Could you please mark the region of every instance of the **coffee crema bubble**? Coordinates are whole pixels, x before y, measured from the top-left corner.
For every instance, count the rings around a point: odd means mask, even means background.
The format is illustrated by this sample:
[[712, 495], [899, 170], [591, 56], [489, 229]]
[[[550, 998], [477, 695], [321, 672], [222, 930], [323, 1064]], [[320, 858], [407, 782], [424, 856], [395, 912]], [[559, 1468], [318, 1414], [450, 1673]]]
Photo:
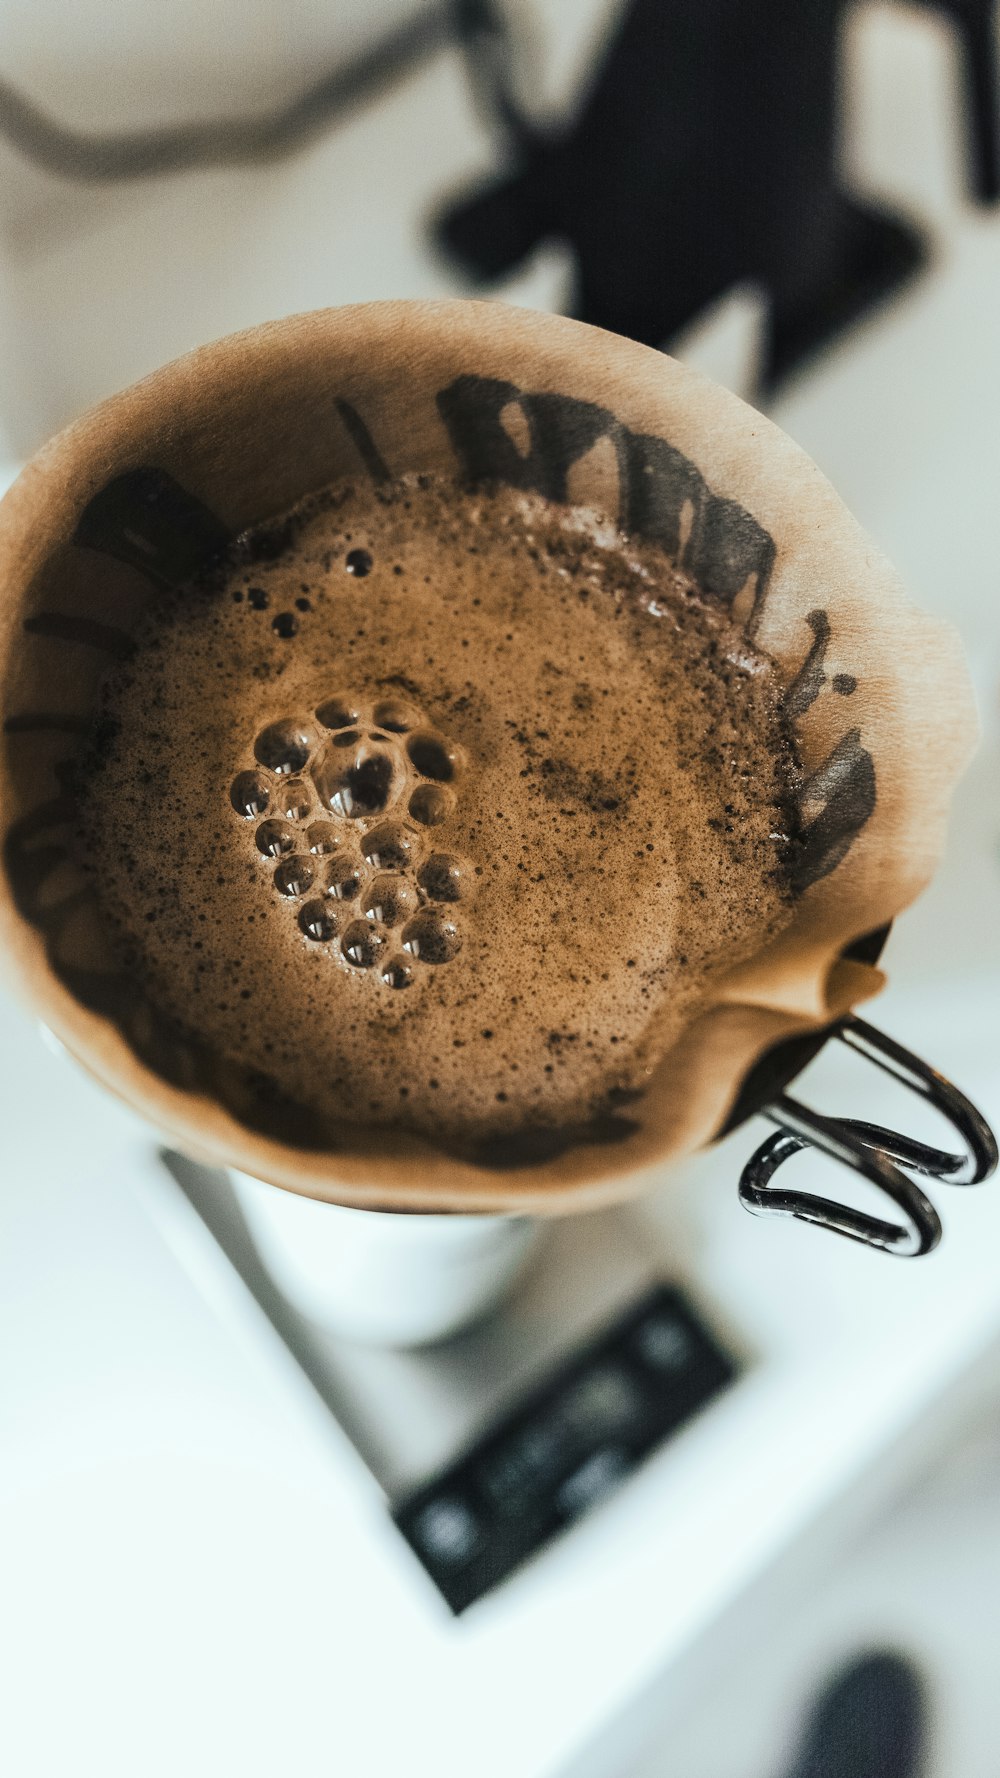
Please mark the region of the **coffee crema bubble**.
[[298, 898], [305, 894], [312, 886], [315, 879], [315, 868], [311, 859], [305, 856], [296, 856], [283, 860], [275, 869], [272, 880], [279, 894], [288, 898]]
[[361, 969], [370, 969], [378, 960], [388, 942], [386, 934], [362, 921], [354, 921], [344, 932], [341, 939], [341, 950], [348, 962]]
[[443, 853], [433, 853], [417, 872], [417, 880], [420, 886], [433, 901], [458, 902], [468, 890], [463, 866], [457, 858]]
[[196, 581], [152, 600], [128, 658], [102, 684], [92, 749], [99, 770], [82, 773], [79, 839], [113, 941], [149, 1002], [172, 1028], [195, 1032], [222, 1079], [241, 1078], [264, 1128], [273, 1103], [298, 1108], [280, 1127], [328, 1131], [331, 1148], [350, 1145], [349, 1125], [365, 1125], [368, 1150], [380, 1131], [411, 1130], [442, 1148], [477, 1160], [495, 1143], [574, 1141], [639, 1104], [655, 1069], [717, 976], [768, 943], [791, 919], [797, 765], [783, 722], [774, 665], [652, 545], [618, 536], [606, 519], [508, 488], [471, 489], [426, 475], [391, 484], [323, 490], [239, 542]]
[[379, 876], [373, 882], [365, 893], [363, 910], [367, 918], [388, 928], [398, 925], [419, 907], [419, 895], [415, 886], [404, 877]]
[[392, 958], [382, 965], [380, 972], [382, 981], [391, 988], [396, 990], [408, 987], [412, 984], [414, 978], [412, 969], [406, 962], [399, 958]]
[[375, 868], [391, 870], [404, 870], [414, 855], [415, 837], [398, 825], [380, 825], [365, 835], [362, 846], [366, 858]]
[[309, 728], [292, 718], [286, 718], [271, 724], [257, 735], [254, 744], [254, 754], [261, 765], [276, 774], [285, 775], [300, 772], [307, 763], [315, 737]]
[[461, 947], [461, 938], [455, 923], [442, 913], [428, 908], [414, 917], [405, 928], [402, 937], [403, 946], [413, 957], [435, 965], [451, 962], [457, 955]]
[[407, 741], [407, 753], [414, 767], [423, 777], [441, 782], [450, 782], [455, 774], [455, 756], [442, 737], [429, 732], [422, 732], [410, 736]]
[[[404, 806], [408, 790], [417, 781], [409, 801], [421, 793], [437, 794], [440, 779], [457, 780], [462, 770], [461, 750], [441, 733], [425, 726], [417, 706], [395, 700], [375, 703], [354, 692], [335, 694], [317, 707], [317, 720], [333, 734], [319, 739], [307, 715], [285, 717], [259, 733], [252, 744], [255, 755], [276, 776], [274, 784], [264, 784], [269, 806], [282, 812], [286, 819], [266, 818], [255, 831], [256, 849], [267, 859], [282, 859], [271, 878], [275, 891], [287, 901], [298, 900], [315, 889], [334, 902], [357, 902], [368, 928], [355, 922], [341, 937], [341, 956], [357, 968], [371, 969], [387, 942], [387, 931], [407, 924], [401, 942], [411, 958], [378, 978], [389, 987], [409, 986], [414, 979], [414, 963], [441, 965], [458, 956], [462, 940], [454, 921], [419, 913], [424, 902], [456, 902], [469, 895], [472, 880], [466, 865], [454, 855], [437, 852], [423, 858], [418, 832], [401, 821], [379, 820], [386, 810]], [[299, 928], [311, 943], [325, 942], [336, 933], [320, 915], [322, 905], [311, 901], [309, 917], [298, 916]], [[327, 810], [327, 820], [312, 823], [306, 834], [309, 857], [300, 852], [301, 838], [290, 823], [307, 817], [317, 800]], [[246, 801], [239, 773], [229, 797], [235, 809]], [[446, 807], [452, 808], [455, 793], [448, 791]], [[318, 871], [315, 860], [329, 860]]]
[[330, 822], [315, 822], [307, 831], [306, 838], [310, 851], [319, 855], [331, 854], [337, 850], [342, 842], [341, 837]]
[[306, 818], [313, 811], [314, 799], [311, 790], [301, 779], [281, 783], [273, 793], [272, 803], [273, 809], [294, 823]]
[[316, 711], [317, 720], [327, 729], [335, 730], [348, 729], [357, 721], [360, 713], [353, 705], [350, 699], [343, 696], [335, 696], [323, 702]]
[[312, 900], [302, 906], [298, 916], [298, 927], [310, 941], [320, 943], [327, 942], [335, 936], [337, 931], [337, 920], [324, 902]]
[[230, 798], [233, 807], [237, 813], [245, 818], [251, 818], [265, 812], [270, 805], [270, 794], [268, 786], [261, 774], [251, 771], [245, 771], [238, 774], [231, 787]]
[[297, 842], [297, 836], [289, 825], [283, 821], [271, 819], [261, 823], [256, 830], [255, 839], [257, 848], [265, 857], [276, 859], [295, 850]]
[[325, 893], [335, 899], [345, 901], [354, 900], [358, 894], [361, 884], [360, 872], [356, 865], [347, 857], [337, 857], [327, 868], [324, 878]]
[[390, 700], [378, 703], [374, 711], [374, 721], [380, 727], [393, 733], [404, 734], [417, 725], [419, 715], [412, 706], [398, 700]]
[[397, 777], [395, 763], [387, 751], [381, 750], [378, 744], [348, 736], [348, 748], [340, 749], [341, 737], [334, 737], [332, 746], [322, 754], [317, 766], [315, 781], [320, 801], [335, 814], [351, 820], [365, 819], [385, 811], [393, 799], [394, 782]]
[[410, 796], [408, 810], [413, 819], [423, 826], [434, 827], [446, 821], [453, 808], [453, 800], [439, 784], [424, 784], [417, 787]]

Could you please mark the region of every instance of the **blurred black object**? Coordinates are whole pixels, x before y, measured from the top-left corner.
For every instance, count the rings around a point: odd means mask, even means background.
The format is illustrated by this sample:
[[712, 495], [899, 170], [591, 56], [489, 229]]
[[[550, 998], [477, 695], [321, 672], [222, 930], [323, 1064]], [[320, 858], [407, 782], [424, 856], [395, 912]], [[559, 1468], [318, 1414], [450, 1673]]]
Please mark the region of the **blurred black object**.
[[[768, 296], [768, 321], [761, 381], [772, 390], [806, 359], [910, 279], [928, 257], [922, 234], [901, 218], [859, 203], [841, 189], [836, 174], [838, 48], [843, 0], [630, 0], [575, 119], [557, 130], [519, 128], [508, 144], [513, 170], [452, 207], [439, 221], [440, 242], [475, 280], [486, 283], [511, 271], [544, 239], [568, 242], [576, 261], [572, 311], [578, 318], [661, 347], [708, 304], [738, 283], [752, 282]], [[996, 197], [1000, 119], [993, 0], [939, 0], [962, 31], [974, 123], [973, 182], [976, 197]]]
[[926, 1746], [926, 1708], [921, 1678], [912, 1663], [894, 1651], [875, 1651], [858, 1657], [830, 1681], [812, 1708], [797, 1756], [787, 1778], [918, 1778], [923, 1769]]
[[996, 0], [931, 0], [932, 4], [952, 19], [960, 36], [968, 113], [968, 138], [969, 180], [971, 193], [979, 202], [992, 203], [1000, 199], [1000, 49]]
[[685, 1294], [669, 1285], [658, 1285], [547, 1376], [433, 1479], [394, 1504], [393, 1520], [456, 1615], [462, 1612], [514, 1572], [526, 1560], [616, 1490], [663, 1441], [680, 1430], [736, 1377], [737, 1366]]

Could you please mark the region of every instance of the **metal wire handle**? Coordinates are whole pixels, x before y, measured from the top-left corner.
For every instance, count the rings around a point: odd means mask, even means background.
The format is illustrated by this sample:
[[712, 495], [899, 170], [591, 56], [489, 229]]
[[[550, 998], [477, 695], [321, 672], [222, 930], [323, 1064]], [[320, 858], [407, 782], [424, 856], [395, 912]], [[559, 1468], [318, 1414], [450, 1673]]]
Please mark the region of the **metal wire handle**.
[[[830, 1034], [932, 1104], [948, 1120], [965, 1145], [961, 1155], [941, 1150], [894, 1131], [860, 1121], [823, 1116], [783, 1093], [762, 1110], [780, 1128], [753, 1155], [740, 1178], [739, 1193], [741, 1204], [753, 1214], [796, 1217], [877, 1249], [903, 1257], [919, 1257], [936, 1247], [943, 1231], [936, 1210], [922, 1190], [896, 1162], [921, 1175], [961, 1186], [978, 1184], [993, 1174], [998, 1162], [997, 1138], [977, 1108], [948, 1080], [901, 1045], [864, 1021], [849, 1014], [833, 1028]], [[889, 1221], [818, 1195], [774, 1186], [770, 1182], [778, 1167], [806, 1147], [813, 1147], [859, 1173], [880, 1188], [902, 1214], [904, 1222]]]

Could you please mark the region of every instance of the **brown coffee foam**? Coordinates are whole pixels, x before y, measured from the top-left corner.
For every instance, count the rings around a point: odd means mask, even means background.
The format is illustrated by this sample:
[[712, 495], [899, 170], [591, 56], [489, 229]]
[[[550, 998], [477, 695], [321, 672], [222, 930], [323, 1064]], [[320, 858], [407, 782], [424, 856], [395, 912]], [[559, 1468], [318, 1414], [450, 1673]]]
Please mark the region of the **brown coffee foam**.
[[[773, 1040], [829, 1018], [844, 944], [896, 915], [926, 882], [942, 844], [947, 802], [976, 730], [956, 636], [909, 606], [895, 577], [797, 446], [736, 399], [659, 355], [572, 323], [481, 304], [389, 304], [295, 318], [206, 348], [101, 407], [48, 447], [6, 499], [0, 524], [0, 558], [9, 600], [0, 615], [3, 711], [22, 721], [39, 708], [23, 701], [51, 685], [50, 714], [78, 705], [81, 655], [63, 640], [23, 631], [26, 616], [87, 610], [82, 550], [70, 541], [89, 501], [117, 477], [152, 464], [234, 530], [285, 507], [311, 487], [359, 471], [356, 437], [343, 423], [342, 403], [363, 421], [390, 471], [468, 469], [471, 445], [495, 451], [495, 392], [526, 422], [530, 451], [504, 473], [545, 493], [570, 477], [574, 499], [608, 503], [609, 440], [623, 504], [635, 505], [646, 467], [656, 496], [637, 527], [666, 548], [679, 476], [690, 495], [679, 537], [680, 558], [707, 541], [717, 597], [732, 599], [734, 572], [754, 561], [746, 582], [759, 637], [791, 687], [815, 647], [810, 615], [824, 610], [831, 628], [818, 696], [795, 717], [796, 738], [807, 770], [826, 767], [853, 732], [871, 762], [878, 795], [837, 867], [808, 887], [792, 925], [765, 957], [734, 972], [722, 1001], [688, 1027], [653, 1084], [648, 1125], [612, 1156], [586, 1148], [525, 1173], [495, 1179], [458, 1163], [429, 1177], [420, 1144], [402, 1145], [395, 1157], [308, 1155], [253, 1135], [190, 1087], [164, 1083], [50, 964], [54, 933], [11, 874], [28, 842], [9, 827], [23, 815], [39, 821], [56, 788], [52, 770], [75, 743], [48, 735], [44, 764], [22, 730], [5, 738], [1, 798], [9, 862], [0, 907], [10, 964], [33, 1006], [93, 1071], [186, 1145], [313, 1195], [370, 1204], [557, 1210], [625, 1195], [634, 1169], [656, 1157], [681, 1154], [712, 1136], [748, 1067]], [[443, 418], [442, 395], [472, 385], [477, 411], [464, 433]], [[137, 617], [149, 574], [132, 566], [111, 571], [132, 583]], [[880, 978], [868, 971], [849, 988], [852, 1004]], [[858, 679], [849, 699], [833, 690], [833, 673]], [[663, 446], [654, 464], [646, 440]]]
[[[381, 489], [340, 487], [306, 503], [292, 521], [243, 542], [224, 569], [159, 601], [138, 630], [136, 654], [108, 676], [96, 731], [107, 738], [81, 775], [85, 853], [128, 974], [159, 1011], [195, 1033], [209, 1053], [238, 1061], [337, 1140], [363, 1122], [373, 1143], [394, 1127], [497, 1167], [513, 1138], [519, 1149], [615, 1138], [628, 1128], [626, 1111], [717, 975], [757, 950], [793, 917], [786, 877], [792, 762], [779, 715], [773, 670], [656, 550], [620, 539], [607, 521], [509, 489], [477, 493], [428, 477]], [[379, 806], [345, 815], [339, 804], [354, 772]], [[426, 825], [428, 797], [442, 819]]]

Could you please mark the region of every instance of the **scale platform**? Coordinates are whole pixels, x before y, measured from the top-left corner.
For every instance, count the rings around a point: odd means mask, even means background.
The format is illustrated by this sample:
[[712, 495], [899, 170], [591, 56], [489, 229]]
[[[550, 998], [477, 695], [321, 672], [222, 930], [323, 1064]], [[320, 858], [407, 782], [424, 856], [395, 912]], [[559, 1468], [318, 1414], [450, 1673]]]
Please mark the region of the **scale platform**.
[[166, 1150], [160, 1159], [350, 1440], [385, 1496], [387, 1512], [454, 1612], [462, 1612], [612, 1492], [656, 1449], [732, 1381], [744, 1364], [687, 1289], [668, 1277], [650, 1249], [649, 1228], [622, 1209], [569, 1219], [548, 1230], [526, 1274], [501, 1308], [467, 1331], [439, 1344], [408, 1351], [371, 1347], [326, 1332], [297, 1312], [271, 1280], [260, 1259], [227, 1176]]

